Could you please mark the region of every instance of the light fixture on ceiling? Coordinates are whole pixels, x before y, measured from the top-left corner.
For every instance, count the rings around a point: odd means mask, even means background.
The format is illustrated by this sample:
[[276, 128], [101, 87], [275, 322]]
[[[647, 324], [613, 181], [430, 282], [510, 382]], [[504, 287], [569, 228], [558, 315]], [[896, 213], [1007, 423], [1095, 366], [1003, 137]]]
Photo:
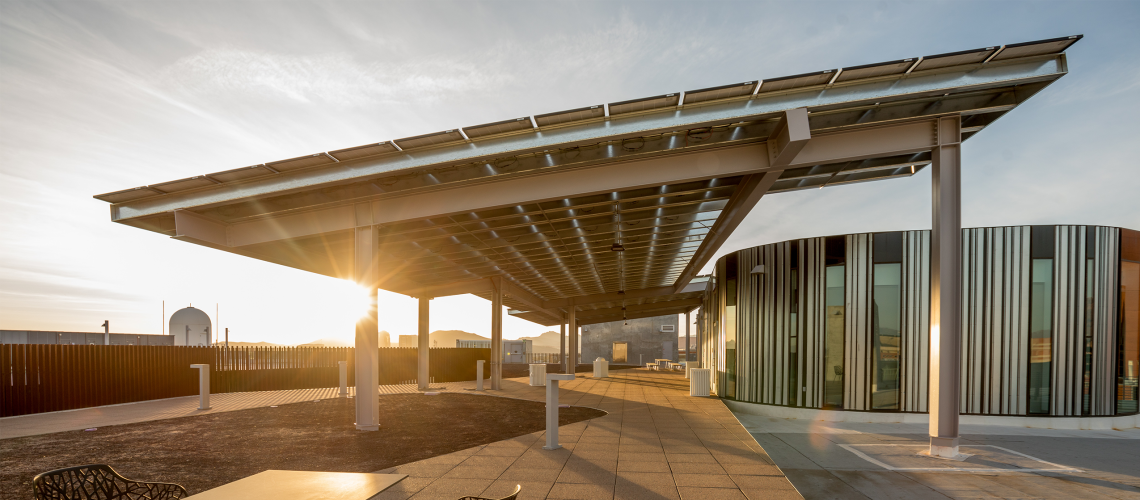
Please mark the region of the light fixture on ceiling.
[[620, 243], [616, 242], [614, 243], [613, 243], [611, 247], [611, 251], [618, 252], [623, 252], [625, 249], [623, 245]]

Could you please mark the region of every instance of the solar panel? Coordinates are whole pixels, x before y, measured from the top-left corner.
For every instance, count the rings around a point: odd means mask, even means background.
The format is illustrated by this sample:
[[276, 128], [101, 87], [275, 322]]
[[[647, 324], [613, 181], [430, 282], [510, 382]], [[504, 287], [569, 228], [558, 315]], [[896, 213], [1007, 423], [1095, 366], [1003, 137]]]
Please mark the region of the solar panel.
[[684, 104], [686, 105], [728, 98], [751, 95], [754, 91], [756, 87], [756, 82], [752, 81], [690, 91], [685, 91]]
[[448, 130], [440, 132], [394, 140], [395, 144], [404, 150], [454, 142], [465, 140], [458, 130]]
[[914, 63], [914, 58], [856, 66], [840, 69], [841, 73], [835, 80], [836, 83], [859, 79], [890, 75], [904, 74]]
[[223, 183], [252, 178], [259, 177], [274, 173], [261, 165], [254, 165], [230, 170], [207, 174], [210, 177]]
[[604, 107], [600, 105], [586, 107], [534, 116], [535, 123], [540, 127], [558, 124], [604, 117]]
[[628, 113], [670, 107], [675, 107], [679, 103], [680, 97], [680, 93], [672, 93], [658, 96], [642, 98], [614, 103], [609, 104], [610, 115], [613, 116]]
[[200, 187], [216, 185], [218, 183], [205, 176], [197, 176], [188, 178], [151, 185], [149, 187], [165, 193], [169, 193], [188, 190]]
[[96, 199], [110, 203], [119, 203], [162, 194], [145, 186], [133, 188], [114, 192], [92, 196]]
[[398, 151], [395, 146], [388, 142], [379, 142], [381, 143], [368, 144], [360, 146], [331, 151], [328, 153], [339, 161], [344, 161]]
[[997, 50], [997, 47], [989, 47], [985, 48], [936, 55], [924, 57], [913, 70], [918, 71], [929, 70], [952, 66], [980, 63], [984, 61]]
[[760, 87], [759, 93], [771, 92], [825, 84], [829, 82], [834, 75], [836, 70], [828, 70], [798, 75], [763, 80]]
[[336, 160], [323, 153], [314, 154], [290, 159], [267, 163], [265, 165], [279, 172], [291, 171], [314, 166], [335, 163]]
[[1006, 45], [991, 61], [997, 61], [1016, 58], [1047, 54], [1059, 53], [1065, 51], [1069, 47], [1081, 39], [1083, 35], [1072, 36], [1014, 44]]
[[528, 116], [514, 119], [502, 121], [469, 127], [463, 127], [463, 131], [469, 139], [473, 139], [493, 135], [534, 128]]

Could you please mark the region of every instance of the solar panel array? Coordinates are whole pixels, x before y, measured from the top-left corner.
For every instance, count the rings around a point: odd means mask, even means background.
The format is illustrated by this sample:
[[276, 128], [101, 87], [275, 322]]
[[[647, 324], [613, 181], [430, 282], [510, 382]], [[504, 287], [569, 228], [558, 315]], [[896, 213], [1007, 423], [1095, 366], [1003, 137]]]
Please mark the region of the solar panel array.
[[779, 92], [797, 91], [883, 77], [891, 77], [923, 71], [934, 71], [950, 67], [1061, 53], [1081, 39], [1083, 34], [1065, 37], [999, 46], [821, 71], [798, 75], [739, 83], [611, 103], [607, 106], [602, 104], [444, 131], [304, 156], [98, 195], [94, 197], [112, 204], [235, 182], [304, 169], [324, 167], [335, 163], [471, 141], [547, 127], [559, 127], [635, 113], [655, 112], [734, 99], [755, 99]]

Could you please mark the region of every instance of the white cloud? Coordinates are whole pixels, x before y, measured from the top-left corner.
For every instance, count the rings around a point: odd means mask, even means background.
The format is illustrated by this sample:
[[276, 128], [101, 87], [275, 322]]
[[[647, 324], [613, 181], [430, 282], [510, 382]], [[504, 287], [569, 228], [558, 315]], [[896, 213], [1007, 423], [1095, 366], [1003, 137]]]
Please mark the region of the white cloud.
[[398, 64], [362, 63], [345, 54], [297, 55], [228, 48], [206, 50], [181, 59], [160, 71], [157, 79], [160, 84], [207, 97], [222, 94], [259, 95], [308, 103], [353, 106], [392, 101], [433, 101], [446, 94], [497, 85], [509, 79], [505, 73], [488, 73], [469, 63], [453, 60], [432, 60], [423, 62]]

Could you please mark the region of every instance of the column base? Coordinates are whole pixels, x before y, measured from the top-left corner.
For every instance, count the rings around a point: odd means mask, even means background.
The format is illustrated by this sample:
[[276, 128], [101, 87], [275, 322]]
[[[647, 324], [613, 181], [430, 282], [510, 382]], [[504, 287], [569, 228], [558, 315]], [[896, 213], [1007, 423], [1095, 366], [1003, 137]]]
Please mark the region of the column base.
[[559, 445], [553, 447], [543, 446], [542, 449], [547, 450], [554, 450], [563, 448], [563, 447]]
[[947, 438], [931, 436], [930, 441], [929, 456], [951, 459], [955, 459], [959, 457], [959, 437]]
[[378, 431], [379, 429], [379, 425], [360, 425], [358, 424], [355, 426], [357, 430], [364, 431]]

